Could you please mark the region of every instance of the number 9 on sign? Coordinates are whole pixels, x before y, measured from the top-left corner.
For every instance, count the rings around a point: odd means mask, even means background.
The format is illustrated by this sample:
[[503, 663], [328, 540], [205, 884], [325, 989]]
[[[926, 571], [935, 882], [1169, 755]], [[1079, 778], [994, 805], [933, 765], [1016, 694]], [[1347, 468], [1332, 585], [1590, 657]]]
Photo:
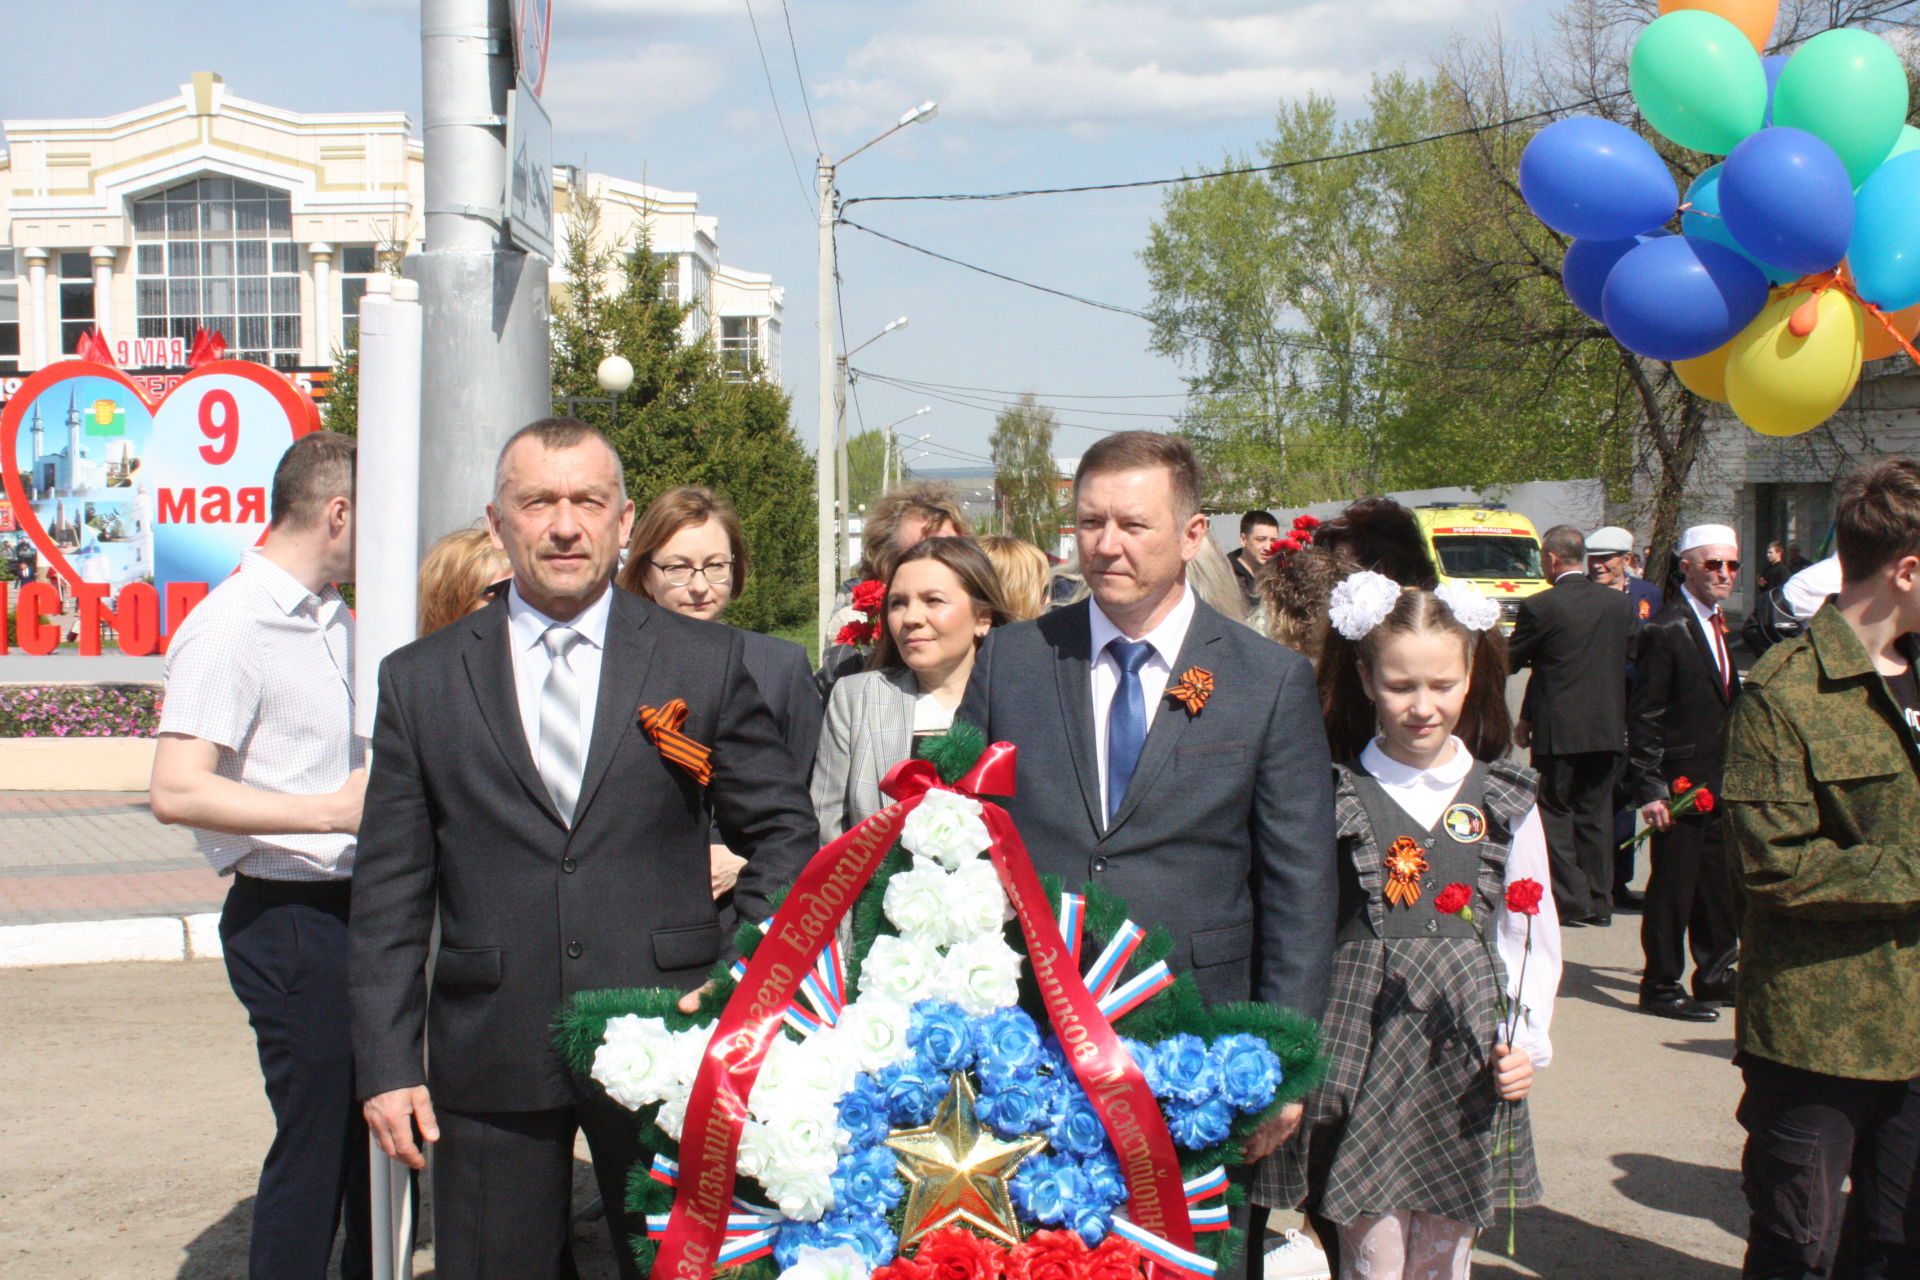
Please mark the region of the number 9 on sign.
[[234, 397], [229, 390], [216, 388], [208, 391], [200, 403], [198, 417], [200, 430], [212, 443], [200, 447], [199, 453], [206, 462], [215, 465], [226, 464], [234, 455], [239, 441], [239, 411]]

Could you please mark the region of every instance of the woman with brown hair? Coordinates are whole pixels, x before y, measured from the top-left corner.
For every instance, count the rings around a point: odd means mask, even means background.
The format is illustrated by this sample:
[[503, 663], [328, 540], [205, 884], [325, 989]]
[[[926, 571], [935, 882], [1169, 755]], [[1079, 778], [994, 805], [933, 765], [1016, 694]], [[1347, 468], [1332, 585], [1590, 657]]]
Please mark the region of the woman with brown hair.
[[888, 770], [912, 754], [916, 739], [946, 733], [964, 694], [978, 646], [991, 629], [1010, 620], [1000, 582], [986, 554], [969, 539], [936, 536], [902, 552], [892, 570], [885, 599], [883, 624], [868, 670], [840, 679], [833, 688], [814, 766], [812, 792], [822, 840], [832, 840], [885, 805], [878, 786]]
[[418, 634], [424, 636], [488, 604], [494, 586], [509, 578], [512, 572], [504, 552], [494, 546], [488, 530], [470, 527], [443, 536], [434, 543], [420, 563], [418, 597], [419, 603]]

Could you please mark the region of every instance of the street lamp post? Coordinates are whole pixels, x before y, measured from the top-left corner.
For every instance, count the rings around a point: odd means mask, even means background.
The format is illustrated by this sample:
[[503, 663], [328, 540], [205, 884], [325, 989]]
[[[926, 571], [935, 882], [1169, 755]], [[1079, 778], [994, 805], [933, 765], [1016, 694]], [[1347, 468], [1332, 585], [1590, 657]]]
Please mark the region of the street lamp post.
[[837, 263], [834, 234], [837, 212], [835, 181], [838, 166], [906, 126], [935, 116], [938, 105], [930, 100], [903, 114], [893, 127], [851, 151], [838, 162], [823, 153], [817, 160], [819, 263], [819, 402], [816, 478], [818, 501], [818, 580], [817, 619], [819, 630], [819, 653], [824, 653], [837, 587], [837, 562], [835, 529], [837, 465], [836, 428], [841, 419], [845, 390], [838, 376], [833, 347]]
[[[901, 424], [932, 411], [932, 405], [927, 405], [892, 423], [883, 429], [883, 453], [881, 479], [881, 487], [883, 492], [893, 487], [896, 482], [893, 472], [897, 451], [894, 442], [893, 429]], [[924, 435], [918, 439], [923, 440], [928, 437]]]
[[845, 413], [851, 356], [894, 331], [906, 327], [909, 322], [908, 316], [901, 316], [888, 323], [880, 332], [838, 358], [835, 365], [836, 382], [834, 431], [838, 493], [840, 498], [838, 532], [834, 549], [836, 583], [850, 572], [848, 549], [850, 545], [850, 474]]
[[612, 401], [611, 426], [617, 432], [620, 396], [632, 387], [635, 377], [635, 372], [631, 363], [624, 356], [612, 355], [602, 360], [596, 368], [596, 381], [602, 390], [610, 394]]

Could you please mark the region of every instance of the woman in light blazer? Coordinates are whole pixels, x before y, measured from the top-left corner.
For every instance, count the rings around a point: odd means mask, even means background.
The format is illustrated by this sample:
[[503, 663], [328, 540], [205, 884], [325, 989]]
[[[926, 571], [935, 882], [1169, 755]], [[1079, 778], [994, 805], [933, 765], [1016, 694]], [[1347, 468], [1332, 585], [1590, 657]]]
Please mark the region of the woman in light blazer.
[[831, 841], [886, 805], [879, 786], [889, 769], [913, 754], [916, 739], [945, 734], [964, 694], [978, 644], [992, 628], [1009, 620], [1001, 585], [990, 560], [970, 539], [938, 537], [921, 541], [902, 554], [890, 577], [880, 633], [868, 670], [844, 678], [833, 685], [814, 765], [811, 788], [822, 841]]

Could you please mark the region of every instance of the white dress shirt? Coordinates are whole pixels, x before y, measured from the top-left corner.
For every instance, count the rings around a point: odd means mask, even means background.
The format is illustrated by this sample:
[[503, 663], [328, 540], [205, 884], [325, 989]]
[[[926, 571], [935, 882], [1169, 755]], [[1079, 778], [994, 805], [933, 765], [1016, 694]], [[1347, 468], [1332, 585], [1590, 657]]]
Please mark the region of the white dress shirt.
[[619, 589], [609, 585], [595, 602], [568, 623], [559, 624], [526, 602], [515, 584], [508, 589], [508, 631], [517, 700], [523, 730], [536, 766], [544, 772], [545, 762], [541, 760], [540, 712], [542, 691], [553, 661], [542, 637], [552, 625], [567, 625], [582, 637], [567, 656], [578, 683], [581, 720], [580, 739], [583, 765], [592, 741], [605, 641], [613, 591]]
[[1158, 626], [1143, 636], [1127, 636], [1103, 613], [1096, 600], [1089, 599], [1090, 640], [1092, 656], [1090, 678], [1095, 740], [1095, 754], [1099, 772], [1102, 813], [1108, 812], [1107, 789], [1107, 734], [1111, 704], [1122, 677], [1118, 661], [1106, 646], [1113, 640], [1146, 641], [1154, 650], [1138, 674], [1145, 706], [1145, 730], [1150, 731], [1195, 612], [1194, 593], [1182, 582], [1175, 605]]
[[[1533, 919], [1531, 954], [1527, 946], [1527, 917], [1506, 911], [1503, 901], [1496, 906], [1491, 927], [1507, 976], [1509, 1001], [1518, 1000], [1522, 1015], [1515, 1038], [1518, 1047], [1526, 1049], [1536, 1068], [1547, 1066], [1552, 1056], [1549, 1028], [1562, 965], [1560, 933], [1552, 893], [1542, 893], [1539, 912]], [[1421, 829], [1431, 828], [1454, 799], [1475, 761], [1458, 738], [1451, 738], [1453, 758], [1429, 770], [1416, 770], [1387, 756], [1377, 738], [1363, 750], [1359, 762]], [[1505, 885], [1531, 878], [1545, 889], [1552, 883], [1542, 820], [1535, 806], [1515, 829], [1505, 865]]]
[[1731, 661], [1724, 637], [1715, 626], [1714, 619], [1719, 607], [1702, 603], [1689, 589], [1683, 588], [1681, 593], [1692, 609], [1704, 633], [1709, 650], [1713, 655], [1723, 686], [1728, 683], [1728, 665]]

